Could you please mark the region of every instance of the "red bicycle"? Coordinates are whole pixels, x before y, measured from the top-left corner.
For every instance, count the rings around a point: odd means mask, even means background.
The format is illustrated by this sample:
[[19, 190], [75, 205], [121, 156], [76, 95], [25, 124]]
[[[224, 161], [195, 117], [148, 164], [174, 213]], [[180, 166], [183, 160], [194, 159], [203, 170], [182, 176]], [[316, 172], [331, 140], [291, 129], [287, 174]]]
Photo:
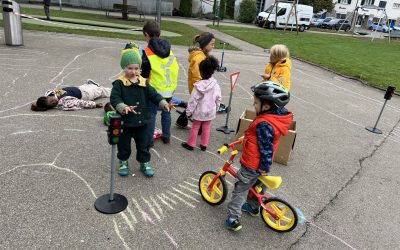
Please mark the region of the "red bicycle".
[[[258, 178], [259, 182], [249, 190], [249, 194], [256, 198], [262, 209], [261, 214], [260, 212], [261, 217], [268, 227], [277, 232], [288, 232], [292, 230], [297, 226], [298, 220], [298, 216], [294, 208], [290, 204], [283, 200], [275, 197], [269, 197], [265, 194], [262, 193], [262, 185], [266, 186], [269, 190], [274, 190], [278, 188], [282, 182], [282, 178], [279, 176], [259, 176]], [[237, 174], [231, 165], [238, 152], [236, 145], [242, 143], [242, 139], [228, 144], [226, 144], [219, 149], [217, 153], [221, 155], [229, 149], [232, 149], [230, 157], [225, 163], [222, 169], [217, 173], [213, 171], [207, 171], [202, 174], [199, 180], [199, 190], [203, 199], [210, 205], [218, 205], [224, 202], [228, 194], [228, 190], [225, 178], [227, 172], [236, 178]]]

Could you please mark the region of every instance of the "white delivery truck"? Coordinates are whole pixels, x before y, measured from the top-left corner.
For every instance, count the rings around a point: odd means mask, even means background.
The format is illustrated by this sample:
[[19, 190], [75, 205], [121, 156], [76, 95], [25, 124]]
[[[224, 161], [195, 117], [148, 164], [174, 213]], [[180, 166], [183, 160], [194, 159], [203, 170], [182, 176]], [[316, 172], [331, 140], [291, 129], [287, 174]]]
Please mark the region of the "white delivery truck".
[[[296, 28], [296, 21], [294, 11], [294, 7], [292, 11], [292, 3], [279, 2], [276, 9], [276, 5], [272, 5], [264, 11], [259, 13], [257, 17], [257, 24], [261, 27], [267, 27], [271, 29], [275, 28], [284, 28], [287, 22], [287, 28]], [[310, 27], [310, 23], [313, 16], [313, 8], [312, 6], [297, 4], [297, 15], [299, 30], [302, 32]]]

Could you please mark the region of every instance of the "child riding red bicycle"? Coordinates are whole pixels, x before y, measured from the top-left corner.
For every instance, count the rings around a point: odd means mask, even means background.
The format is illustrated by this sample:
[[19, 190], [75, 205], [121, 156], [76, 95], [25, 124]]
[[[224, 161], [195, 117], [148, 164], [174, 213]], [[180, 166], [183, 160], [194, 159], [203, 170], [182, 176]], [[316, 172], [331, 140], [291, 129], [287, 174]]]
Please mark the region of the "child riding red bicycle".
[[[220, 173], [214, 175], [211, 171], [204, 173], [200, 179], [200, 191], [204, 199], [210, 204], [215, 205], [222, 203], [226, 197], [227, 191], [226, 185], [222, 177], [228, 172], [238, 179], [232, 194], [232, 198], [228, 205], [228, 217], [224, 225], [229, 229], [235, 231], [239, 231], [242, 227], [240, 220], [242, 210], [254, 216], [260, 215], [260, 204], [263, 209], [261, 216], [267, 225], [274, 230], [281, 232], [290, 231], [297, 225], [297, 215], [293, 208], [285, 201], [275, 198], [269, 198], [254, 188], [256, 186], [260, 189], [265, 189], [265, 185], [276, 189], [279, 186], [281, 181], [280, 177], [265, 176], [269, 173], [273, 158], [274, 153], [278, 146], [281, 135], [286, 135], [292, 122], [293, 114], [284, 107], [289, 101], [289, 93], [281, 86], [271, 81], [267, 81], [255, 85], [251, 88], [254, 93], [254, 106], [257, 116], [246, 131], [242, 140], [232, 143], [221, 148], [219, 153], [223, 153], [229, 147], [233, 149], [230, 160], [226, 162]], [[241, 166], [239, 170], [235, 173], [230, 166], [234, 157], [238, 152], [234, 146], [242, 142], [243, 151], [240, 160]]]

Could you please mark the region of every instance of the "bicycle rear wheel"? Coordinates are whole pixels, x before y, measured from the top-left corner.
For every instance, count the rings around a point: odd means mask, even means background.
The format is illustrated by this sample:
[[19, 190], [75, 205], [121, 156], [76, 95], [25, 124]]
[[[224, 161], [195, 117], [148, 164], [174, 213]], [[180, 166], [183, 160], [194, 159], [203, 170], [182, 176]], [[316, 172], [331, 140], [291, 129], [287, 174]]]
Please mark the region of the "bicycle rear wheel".
[[293, 230], [297, 226], [298, 222], [298, 216], [294, 208], [290, 204], [285, 201], [278, 198], [270, 198], [265, 201], [265, 206], [269, 208], [278, 218], [277, 220], [272, 216], [263, 208], [261, 212], [261, 217], [268, 227], [277, 232], [288, 232]]
[[214, 178], [217, 173], [213, 171], [205, 171], [201, 176], [199, 180], [199, 190], [203, 199], [209, 204], [212, 205], [218, 205], [224, 202], [227, 196], [228, 191], [226, 183], [223, 177], [219, 177], [215, 182], [212, 189], [210, 191], [208, 188], [210, 184]]

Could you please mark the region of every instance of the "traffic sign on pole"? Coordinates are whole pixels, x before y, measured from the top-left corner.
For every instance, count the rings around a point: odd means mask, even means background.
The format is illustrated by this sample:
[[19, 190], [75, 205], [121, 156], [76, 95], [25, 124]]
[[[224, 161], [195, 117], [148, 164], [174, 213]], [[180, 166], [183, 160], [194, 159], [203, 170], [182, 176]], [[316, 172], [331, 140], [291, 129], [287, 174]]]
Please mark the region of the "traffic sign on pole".
[[234, 72], [236, 73], [232, 73], [230, 76], [231, 90], [232, 92], [237, 82], [238, 78], [240, 74], [240, 72]]

